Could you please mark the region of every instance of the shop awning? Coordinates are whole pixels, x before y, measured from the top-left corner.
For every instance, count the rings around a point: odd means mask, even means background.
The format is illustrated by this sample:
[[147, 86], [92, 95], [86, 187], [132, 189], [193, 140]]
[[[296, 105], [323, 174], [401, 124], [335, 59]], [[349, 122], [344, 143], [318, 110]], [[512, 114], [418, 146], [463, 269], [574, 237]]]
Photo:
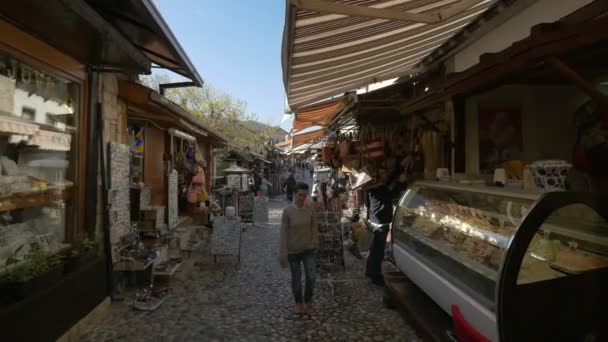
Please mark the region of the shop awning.
[[204, 82], [157, 9], [152, 0], [86, 0], [89, 4], [109, 22], [135, 46], [139, 49], [155, 64], [161, 66], [188, 78], [193, 81], [195, 86], [201, 86]]
[[302, 154], [304, 153], [310, 148], [311, 144], [307, 143], [294, 148], [286, 154]]
[[312, 142], [317, 139], [325, 136], [326, 134], [326, 130], [324, 129], [321, 129], [309, 132], [295, 135], [292, 138], [293, 142], [293, 146], [298, 146], [303, 144]]
[[314, 126], [326, 126], [330, 124], [337, 115], [347, 108], [352, 101], [350, 96], [342, 96], [342, 97], [303, 107], [295, 112], [295, 118], [293, 122], [293, 130], [299, 130]]
[[281, 141], [274, 146], [282, 148], [284, 147], [288, 147], [291, 146], [292, 142], [291, 138], [290, 140]]
[[199, 139], [208, 140], [218, 147], [225, 146], [229, 139], [223, 134], [205, 124], [202, 120], [153, 90], [140, 84], [131, 81], [119, 80], [119, 96], [129, 104], [129, 118], [135, 118], [152, 121], [157, 124], [161, 124], [168, 128], [175, 127], [180, 129], [193, 135]]
[[335, 95], [363, 87], [370, 84], [409, 74], [421, 60], [500, 0], [378, 0], [374, 1], [346, 0], [338, 2], [329, 0], [287, 0], [287, 9], [282, 51], [284, 83], [290, 108], [296, 111], [303, 106]]
[[55, 0], [51, 1], [29, 0], [19, 1], [0, 1], [0, 16], [8, 19], [21, 28], [80, 61], [86, 64], [141, 73], [149, 73], [151, 65], [150, 60], [112, 25], [106, 20], [85, 1], [81, 0]]

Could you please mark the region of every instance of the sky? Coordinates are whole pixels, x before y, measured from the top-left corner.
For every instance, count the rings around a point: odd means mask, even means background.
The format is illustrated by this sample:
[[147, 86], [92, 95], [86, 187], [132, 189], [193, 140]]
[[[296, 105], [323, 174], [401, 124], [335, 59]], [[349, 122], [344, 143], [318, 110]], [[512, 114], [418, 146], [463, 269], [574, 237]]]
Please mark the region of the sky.
[[[221, 90], [247, 101], [249, 111], [257, 114], [260, 122], [280, 125], [284, 112], [285, 93], [282, 80], [281, 55], [282, 32], [284, 23], [285, 0], [156, 0], [155, 3], [174, 34], [205, 82]], [[291, 126], [291, 121], [281, 124], [284, 129], [289, 130]]]

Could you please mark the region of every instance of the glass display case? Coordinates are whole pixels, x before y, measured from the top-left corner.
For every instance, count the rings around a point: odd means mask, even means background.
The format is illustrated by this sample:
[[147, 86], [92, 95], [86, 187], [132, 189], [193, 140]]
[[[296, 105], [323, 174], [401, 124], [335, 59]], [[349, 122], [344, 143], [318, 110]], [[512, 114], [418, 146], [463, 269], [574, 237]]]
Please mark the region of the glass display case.
[[76, 167], [76, 151], [75, 138], [77, 133], [80, 86], [76, 83], [54, 75], [23, 62], [9, 54], [0, 53], [0, 275], [7, 271], [6, 264], [9, 259], [23, 260], [32, 246], [36, 245], [46, 252], [55, 253], [67, 247], [66, 243], [74, 219], [74, 186]]
[[[437, 182], [416, 182], [403, 196], [396, 211], [393, 223], [394, 251], [397, 266], [415, 282], [449, 314], [452, 305], [458, 305], [475, 327], [492, 340], [499, 340], [500, 322], [517, 320], [515, 312], [522, 318], [519, 295], [530, 289], [543, 288], [544, 293], [554, 293], [551, 284], [563, 284], [564, 279], [608, 270], [608, 225], [604, 211], [607, 201], [591, 198], [591, 194], [527, 192], [502, 188]], [[503, 300], [515, 306], [510, 319], [504, 316]], [[527, 307], [532, 307], [535, 299], [546, 295], [525, 295]], [[541, 313], [548, 318], [555, 314]], [[535, 309], [542, 311], [542, 306]]]

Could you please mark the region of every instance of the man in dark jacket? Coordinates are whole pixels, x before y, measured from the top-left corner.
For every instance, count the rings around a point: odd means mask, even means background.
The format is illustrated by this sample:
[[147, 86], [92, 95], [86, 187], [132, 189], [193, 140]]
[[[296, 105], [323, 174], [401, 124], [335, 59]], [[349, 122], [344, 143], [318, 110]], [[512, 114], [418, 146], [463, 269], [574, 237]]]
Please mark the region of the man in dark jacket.
[[296, 182], [295, 177], [295, 173], [293, 169], [289, 169], [289, 175], [287, 179], [285, 181], [285, 189], [287, 197], [287, 201], [291, 204], [293, 201], [293, 192], [295, 188]]
[[389, 182], [386, 170], [380, 170], [378, 181], [368, 189], [369, 213], [369, 220], [373, 231], [374, 237], [367, 261], [366, 276], [370, 278], [371, 285], [379, 287], [384, 287], [384, 279], [382, 273], [382, 264], [384, 257], [387, 237], [393, 217], [393, 197], [397, 194], [394, 188]]

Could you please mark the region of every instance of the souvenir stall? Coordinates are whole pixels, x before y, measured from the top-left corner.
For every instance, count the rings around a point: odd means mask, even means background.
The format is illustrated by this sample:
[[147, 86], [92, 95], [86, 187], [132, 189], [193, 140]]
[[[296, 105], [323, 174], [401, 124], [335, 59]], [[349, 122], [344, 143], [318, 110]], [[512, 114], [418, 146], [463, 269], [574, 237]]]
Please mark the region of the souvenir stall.
[[244, 222], [253, 220], [253, 195], [250, 190], [250, 170], [240, 167], [234, 161], [229, 167], [223, 170], [226, 180], [226, 184], [224, 188], [217, 190], [220, 195], [222, 212], [225, 212], [226, 208], [230, 206], [234, 207], [239, 216], [244, 215]]
[[183, 132], [176, 130], [170, 130], [169, 133], [171, 137], [171, 149], [173, 157], [173, 169], [177, 176], [178, 212], [184, 213], [191, 217], [198, 224], [207, 224], [209, 221], [209, 199], [206, 173], [208, 173], [207, 164], [200, 151], [195, 138]]
[[[400, 201], [393, 223], [395, 261], [398, 267], [445, 311], [451, 315], [456, 326], [468, 326], [493, 341], [551, 340], [568, 341], [589, 339], [602, 340], [608, 337], [602, 311], [608, 300], [603, 289], [608, 283], [608, 213], [605, 206], [606, 143], [608, 135], [606, 114], [608, 99], [600, 92], [602, 79], [595, 80], [596, 73], [589, 74], [587, 68], [605, 56], [605, 51], [594, 45], [582, 48], [572, 35], [593, 40], [598, 30], [604, 30], [607, 20], [566, 29], [561, 26], [544, 25], [542, 30], [532, 30], [533, 35], [496, 54], [495, 58], [468, 70], [464, 81], [455, 81], [442, 88], [441, 95], [431, 93], [404, 106], [406, 111], [442, 101], [446, 94], [454, 96], [455, 144], [453, 169], [436, 171], [438, 181], [415, 182]], [[530, 55], [536, 44], [545, 44], [550, 34], [551, 39], [562, 39], [573, 45], [560, 53], [560, 57]], [[484, 75], [494, 75], [499, 81], [490, 88]], [[540, 57], [545, 63], [533, 62]]]
[[[221, 136], [217, 135], [200, 123], [184, 110], [163, 98], [152, 90], [134, 82], [119, 81], [119, 93], [126, 103], [126, 107], [130, 150], [127, 157], [128, 183], [130, 187], [129, 204], [122, 207], [129, 208], [132, 226], [137, 232], [134, 238], [126, 237], [121, 239], [120, 249], [115, 255], [114, 270], [122, 274], [116, 285], [116, 289], [150, 284], [154, 286], [137, 294], [136, 308], [140, 310], [155, 310], [168, 296], [168, 284], [175, 273], [181, 266], [186, 252], [196, 250], [201, 244], [198, 227], [209, 222], [207, 186], [207, 161], [199, 151], [198, 137], [208, 143], [217, 138], [221, 146]], [[194, 120], [191, 126], [185, 125], [186, 120]]]
[[[214, 176], [214, 147], [219, 148], [225, 146], [227, 139], [224, 135], [207, 126], [197, 117], [165, 98], [157, 92], [140, 84], [129, 81], [119, 81], [119, 95], [126, 101], [130, 136], [130, 144], [133, 150], [131, 164], [132, 184], [150, 188], [150, 201], [153, 206], [164, 207], [165, 216], [161, 221], [166, 224], [168, 229], [172, 229], [181, 224], [193, 221], [200, 226], [206, 224], [209, 219], [209, 197], [210, 181]], [[133, 194], [133, 199], [141, 198], [139, 194]], [[137, 204], [132, 208], [135, 215], [137, 211]]]

